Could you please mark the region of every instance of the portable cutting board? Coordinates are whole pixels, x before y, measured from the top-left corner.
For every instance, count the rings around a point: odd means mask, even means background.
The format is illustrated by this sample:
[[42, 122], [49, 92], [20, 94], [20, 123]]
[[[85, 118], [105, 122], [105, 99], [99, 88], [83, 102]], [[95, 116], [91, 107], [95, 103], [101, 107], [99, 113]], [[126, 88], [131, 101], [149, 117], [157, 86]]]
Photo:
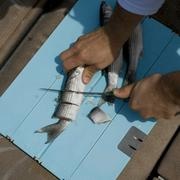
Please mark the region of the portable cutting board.
[[[64, 77], [63, 71], [58, 57], [59, 53], [68, 48], [80, 36], [95, 29], [99, 26], [99, 6], [101, 1], [95, 0], [87, 1], [83, 0], [79, 0], [75, 5], [70, 12], [59, 25], [7, 90], [0, 98], [0, 131], [4, 136], [8, 135], [16, 144], [32, 157], [36, 157], [43, 165], [58, 177], [62, 179], [89, 179], [98, 180], [101, 178], [105, 180], [115, 179], [128, 162], [130, 158], [118, 149], [118, 145], [129, 129], [133, 126], [138, 128], [145, 133], [148, 134], [155, 124], [155, 120], [143, 121], [139, 115], [131, 111], [126, 103], [117, 100], [115, 107], [110, 107], [104, 104], [103, 109], [112, 117], [113, 121], [109, 123], [100, 125], [95, 125], [87, 118], [87, 114], [98, 102], [98, 98], [85, 98], [76, 120], [51, 144], [45, 145], [46, 138], [46, 134], [35, 134], [34, 131], [46, 125], [56, 122], [58, 120], [51, 118], [57, 104], [55, 100], [58, 96], [57, 93], [41, 91], [40, 88], [49, 88], [60, 89], [62, 85]], [[137, 75], [138, 79], [156, 72], [166, 73], [172, 71], [180, 69], [180, 39], [169, 29], [152, 19], [146, 19], [143, 21], [144, 39], [144, 55], [139, 64]], [[87, 86], [86, 91], [102, 91], [106, 85], [105, 80], [101, 73], [97, 73], [89, 85]], [[115, 5], [115, 0], [107, 0], [111, 5]], [[119, 86], [122, 82], [122, 78], [119, 78]]]

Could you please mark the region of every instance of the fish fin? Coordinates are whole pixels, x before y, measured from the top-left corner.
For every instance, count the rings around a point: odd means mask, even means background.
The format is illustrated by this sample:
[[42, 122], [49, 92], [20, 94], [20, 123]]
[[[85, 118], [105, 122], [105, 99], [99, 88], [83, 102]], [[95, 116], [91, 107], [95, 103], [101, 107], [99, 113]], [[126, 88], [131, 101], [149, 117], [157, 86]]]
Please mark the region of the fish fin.
[[47, 133], [47, 141], [44, 143], [47, 144], [53, 141], [62, 133], [65, 128], [65, 126], [60, 123], [62, 122], [56, 122], [58, 123], [51, 124], [40, 129], [35, 131], [35, 133]]

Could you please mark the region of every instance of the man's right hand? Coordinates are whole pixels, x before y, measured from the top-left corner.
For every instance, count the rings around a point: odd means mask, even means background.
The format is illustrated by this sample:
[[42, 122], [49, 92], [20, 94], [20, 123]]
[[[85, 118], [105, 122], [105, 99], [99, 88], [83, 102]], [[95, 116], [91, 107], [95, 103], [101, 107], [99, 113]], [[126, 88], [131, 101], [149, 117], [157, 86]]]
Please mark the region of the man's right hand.
[[180, 81], [180, 72], [174, 72], [176, 73], [172, 73], [165, 75], [155, 74], [146, 78], [145, 78], [138, 82], [121, 88], [117, 89], [114, 90], [114, 95], [119, 98], [130, 98], [129, 103], [130, 107], [134, 110], [139, 112], [143, 118], [151, 118], [153, 117], [157, 119], [163, 118], [164, 119], [169, 119], [174, 117], [178, 114], [180, 113], [180, 85], [179, 87]]

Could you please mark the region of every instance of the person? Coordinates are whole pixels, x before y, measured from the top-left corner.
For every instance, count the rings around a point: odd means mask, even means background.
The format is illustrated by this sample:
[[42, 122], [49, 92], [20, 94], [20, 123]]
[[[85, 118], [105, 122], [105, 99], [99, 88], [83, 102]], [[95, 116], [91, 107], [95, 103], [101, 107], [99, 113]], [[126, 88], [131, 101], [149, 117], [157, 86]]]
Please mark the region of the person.
[[[94, 31], [79, 38], [74, 44], [74, 45], [60, 54], [60, 57], [63, 63], [64, 68], [67, 72], [74, 68], [78, 66], [86, 66], [83, 75], [83, 82], [88, 83], [96, 71], [103, 69], [109, 65], [115, 60], [118, 55], [120, 47], [122, 47], [125, 42], [129, 37], [131, 33], [136, 26], [141, 20], [144, 16], [151, 15], [157, 12], [164, 2], [164, 0], [119, 0], [116, 6], [110, 21], [103, 27], [101, 27]], [[141, 116], [144, 118], [148, 118], [153, 117], [157, 119], [161, 118], [166, 119], [171, 118], [180, 114], [180, 71], [166, 74], [167, 75], [156, 74], [124, 87], [114, 90], [114, 95], [119, 98], [126, 98], [130, 97], [129, 104], [132, 109], [140, 112]]]

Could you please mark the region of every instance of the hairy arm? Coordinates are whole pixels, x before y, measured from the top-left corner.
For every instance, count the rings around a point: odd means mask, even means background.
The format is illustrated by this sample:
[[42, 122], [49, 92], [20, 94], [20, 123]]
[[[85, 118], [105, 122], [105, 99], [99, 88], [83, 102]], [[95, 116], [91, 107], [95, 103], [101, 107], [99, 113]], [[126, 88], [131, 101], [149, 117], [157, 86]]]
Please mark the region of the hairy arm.
[[[113, 53], [113, 47], [118, 47], [118, 51], [119, 50], [127, 40], [136, 26], [140, 21], [143, 17], [143, 16], [131, 13], [122, 8], [121, 6], [117, 4], [117, 6], [116, 6], [113, 14], [108, 24], [103, 27], [103, 29], [109, 40], [112, 53]], [[117, 52], [115, 52], [115, 56], [117, 56]]]

